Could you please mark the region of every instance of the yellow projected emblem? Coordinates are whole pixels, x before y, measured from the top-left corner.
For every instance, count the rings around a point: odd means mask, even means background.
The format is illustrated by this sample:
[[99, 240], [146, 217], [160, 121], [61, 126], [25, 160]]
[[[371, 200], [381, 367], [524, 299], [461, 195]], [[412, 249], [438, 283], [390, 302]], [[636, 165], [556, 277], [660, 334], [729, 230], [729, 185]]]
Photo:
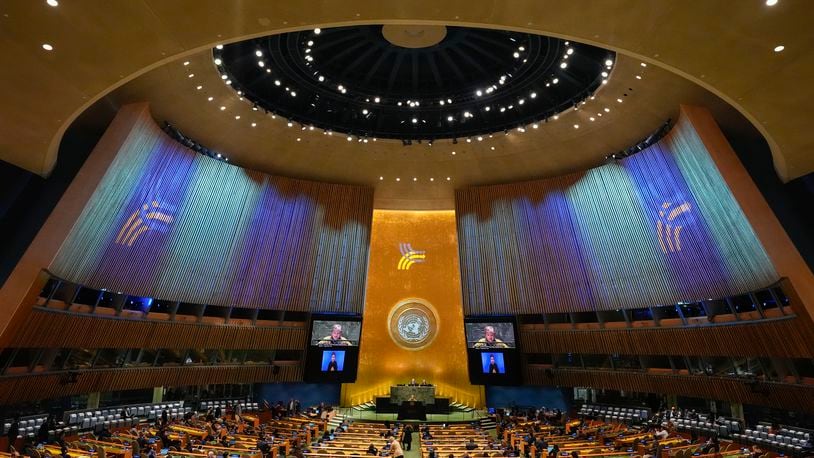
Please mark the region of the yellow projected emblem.
[[402, 255], [398, 263], [398, 270], [409, 270], [412, 265], [416, 263], [421, 263], [425, 262], [426, 252], [422, 251], [413, 250], [410, 243], [400, 243], [400, 251]]
[[668, 211], [672, 204], [671, 202], [664, 202], [659, 213], [660, 218], [657, 222], [657, 231], [661, 248], [664, 253], [681, 251], [681, 241], [680, 237], [682, 226], [674, 223], [674, 221], [678, 216], [691, 210], [691, 206], [687, 201]]
[[134, 211], [128, 219], [122, 226], [115, 240], [116, 244], [131, 246], [143, 233], [150, 229], [154, 229], [160, 232], [165, 232], [174, 219], [170, 212], [174, 209], [170, 206], [160, 204], [158, 201], [154, 200], [147, 204], [143, 204], [141, 208]]

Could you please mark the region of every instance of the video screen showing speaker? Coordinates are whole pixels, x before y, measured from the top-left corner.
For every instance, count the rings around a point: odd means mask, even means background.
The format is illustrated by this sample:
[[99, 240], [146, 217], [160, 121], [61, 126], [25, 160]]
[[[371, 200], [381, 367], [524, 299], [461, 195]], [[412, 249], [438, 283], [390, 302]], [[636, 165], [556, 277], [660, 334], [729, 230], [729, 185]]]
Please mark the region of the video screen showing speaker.
[[488, 319], [490, 321], [478, 322], [465, 322], [465, 333], [467, 341], [467, 347], [475, 349], [516, 349], [514, 327], [514, 322], [509, 322], [495, 321]]
[[465, 317], [465, 334], [467, 342], [467, 352], [470, 382], [474, 384], [493, 385], [518, 385], [521, 381], [521, 377], [519, 365], [519, 352], [517, 348], [514, 317], [505, 316], [497, 317], [492, 316], [486, 317]]
[[314, 314], [312, 318], [309, 331], [309, 345], [307, 349], [304, 380], [308, 382], [325, 383], [337, 382], [344, 383], [356, 381], [362, 320], [360, 315], [332, 315]]

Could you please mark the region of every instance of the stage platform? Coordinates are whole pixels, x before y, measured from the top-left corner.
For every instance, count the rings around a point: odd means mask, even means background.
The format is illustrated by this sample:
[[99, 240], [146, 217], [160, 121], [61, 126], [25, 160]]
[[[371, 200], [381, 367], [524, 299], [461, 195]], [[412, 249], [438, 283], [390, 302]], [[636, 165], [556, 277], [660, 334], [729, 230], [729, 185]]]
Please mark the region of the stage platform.
[[382, 421], [389, 420], [393, 422], [397, 421], [407, 423], [449, 423], [479, 421], [488, 417], [487, 412], [483, 410], [470, 409], [451, 406], [448, 414], [442, 414], [426, 413], [427, 421], [409, 420], [397, 420], [398, 413], [377, 413], [374, 405], [367, 406], [359, 406], [344, 408], [339, 408], [339, 413], [345, 417], [354, 420], [363, 420]]

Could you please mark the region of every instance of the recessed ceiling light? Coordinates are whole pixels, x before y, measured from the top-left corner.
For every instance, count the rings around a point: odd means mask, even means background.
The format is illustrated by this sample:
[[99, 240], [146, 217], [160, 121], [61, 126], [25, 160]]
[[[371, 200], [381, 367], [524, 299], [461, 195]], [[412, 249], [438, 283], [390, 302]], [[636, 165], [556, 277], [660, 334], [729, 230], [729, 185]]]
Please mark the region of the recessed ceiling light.
[[604, 107], [604, 111], [606, 112], [610, 112], [610, 109], [606, 107], [605, 109]]
[[533, 125], [532, 123], [532, 127], [535, 129], [538, 129], [539, 128], [539, 124], [538, 123], [534, 123]]
[[412, 118], [411, 121], [414, 125], [415, 124], [418, 122], [418, 119], [416, 118]]
[[489, 148], [493, 151], [496, 149], [494, 148], [496, 147], [492, 146]]
[[446, 180], [449, 181], [451, 180], [451, 177], [446, 177]]
[[195, 75], [192, 73], [191, 72], [188, 76], [188, 78], [193, 78]]
[[214, 97], [210, 96], [209, 98], [208, 96], [208, 101], [213, 101]]
[[447, 121], [452, 122], [454, 118], [452, 117], [454, 116], [448, 116], [447, 119]]
[[215, 48], [219, 50], [222, 50], [223, 49], [223, 45], [219, 44], [218, 46], [217, 44]]
[[432, 176], [429, 180], [432, 182], [433, 180], [434, 182], [434, 178]]
[[252, 124], [251, 122], [251, 127], [256, 127], [257, 124], [254, 122]]
[[558, 120], [559, 118], [559, 116], [557, 115], [555, 115], [551, 118], [554, 120]]
[[291, 91], [290, 93], [291, 97], [296, 97], [296, 93], [295, 91]]
[[786, 48], [782, 45], [779, 45], [774, 48], [774, 52], [781, 52]]
[[348, 142], [352, 141], [352, 136], [348, 135], [346, 138], [346, 139]]
[[238, 120], [242, 117], [240, 115], [236, 115], [235, 118], [237, 120]]
[[59, 4], [57, 0], [46, 0], [46, 2], [49, 6], [53, 7], [57, 7]]
[[517, 58], [521, 57], [520, 56], [519, 52], [514, 52], [513, 55], [513, 57]]
[[188, 66], [190, 62], [189, 61], [185, 61], [183, 64], [184, 66]]
[[643, 78], [639, 75], [636, 75], [636, 79], [642, 80], [641, 79]]
[[400, 181], [400, 177], [397, 177], [396, 180], [397, 182]]
[[258, 50], [255, 53], [256, 56], [258, 57], [262, 57], [263, 55], [262, 51]]
[[574, 51], [573, 48], [569, 48], [566, 52], [567, 55], [569, 55], [573, 54]]
[[562, 62], [560, 65], [560, 68], [563, 69], [567, 68], [568, 64], [566, 62]]
[[380, 101], [380, 97], [375, 97], [374, 99], [374, 103], [379, 103]]
[[225, 75], [221, 75], [221, 79], [224, 80], [228, 79], [228, 76], [224, 74]]
[[262, 61], [258, 61], [258, 66], [260, 67], [264, 67], [265, 65], [264, 61], [260, 60]]
[[532, 99], [536, 98], [537, 95], [536, 92], [532, 92], [530, 95], [530, 99], [531, 97]]
[[573, 126], [575, 129], [579, 129], [579, 124], [574, 124]]
[[456, 155], [456, 151], [452, 151], [451, 153], [452, 155]]
[[559, 78], [554, 78], [552, 81], [553, 84], [557, 84], [559, 80], [557, 79]]
[[222, 111], [226, 109], [226, 108], [225, 106], [221, 106], [220, 109]]
[[611, 66], [613, 65], [613, 61], [611, 59], [607, 59], [605, 62], [606, 67], [607, 66]]
[[225, 82], [225, 84], [229, 85], [233, 82], [229, 79], [228, 78]]
[[[775, 6], [778, 2], [778, 0], [766, 0], [766, 2], [765, 2], [767, 6]], [[55, 6], [57, 5], [53, 5], [51, 6]], [[50, 5], [50, 0], [49, 3]]]
[[485, 112], [486, 110], [487, 112], [491, 110], [490, 106], [485, 106], [484, 108]]
[[608, 72], [604, 71], [600, 74], [604, 77], [607, 77], [608, 76]]
[[43, 43], [45, 44], [42, 44], [42, 48], [47, 51], [51, 51], [54, 49], [52, 45], [47, 43]]
[[198, 85], [196, 88], [196, 90], [200, 90], [202, 89], [202, 85]]
[[414, 182], [417, 181], [417, 177], [413, 177], [413, 180]]
[[380, 181], [384, 180], [384, 178], [385, 177], [381, 176], [379, 178]]
[[647, 67], [647, 64], [645, 62], [641, 62], [640, 66], [641, 65], [643, 67]]
[[218, 66], [222, 64], [222, 60], [219, 58], [218, 58], [214, 59], [214, 61], [215, 65], [219, 65]]
[[292, 127], [293, 125], [293, 123], [289, 121], [287, 124], [287, 127]]
[[319, 28], [315, 28], [313, 32], [315, 33], [313, 34], [317, 34], [317, 35], [321, 33], [321, 29]]
[[300, 142], [301, 140], [300, 136], [299, 138], [298, 136], [296, 139], [297, 142]]
[[595, 118], [594, 117], [590, 117], [589, 120], [593, 122], [594, 120], [595, 122]]

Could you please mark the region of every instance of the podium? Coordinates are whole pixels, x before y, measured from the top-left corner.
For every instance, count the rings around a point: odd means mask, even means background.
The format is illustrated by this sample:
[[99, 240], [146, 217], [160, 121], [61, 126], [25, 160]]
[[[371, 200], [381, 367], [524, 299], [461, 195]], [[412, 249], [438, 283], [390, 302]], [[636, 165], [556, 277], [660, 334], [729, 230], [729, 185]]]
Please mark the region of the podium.
[[390, 386], [390, 402], [396, 405], [401, 405], [403, 401], [415, 400], [421, 402], [425, 405], [430, 405], [435, 403], [435, 386], [407, 385]]
[[426, 421], [426, 408], [423, 402], [417, 401], [402, 401], [399, 407], [397, 419], [400, 420], [406, 420], [410, 419], [417, 420]]

